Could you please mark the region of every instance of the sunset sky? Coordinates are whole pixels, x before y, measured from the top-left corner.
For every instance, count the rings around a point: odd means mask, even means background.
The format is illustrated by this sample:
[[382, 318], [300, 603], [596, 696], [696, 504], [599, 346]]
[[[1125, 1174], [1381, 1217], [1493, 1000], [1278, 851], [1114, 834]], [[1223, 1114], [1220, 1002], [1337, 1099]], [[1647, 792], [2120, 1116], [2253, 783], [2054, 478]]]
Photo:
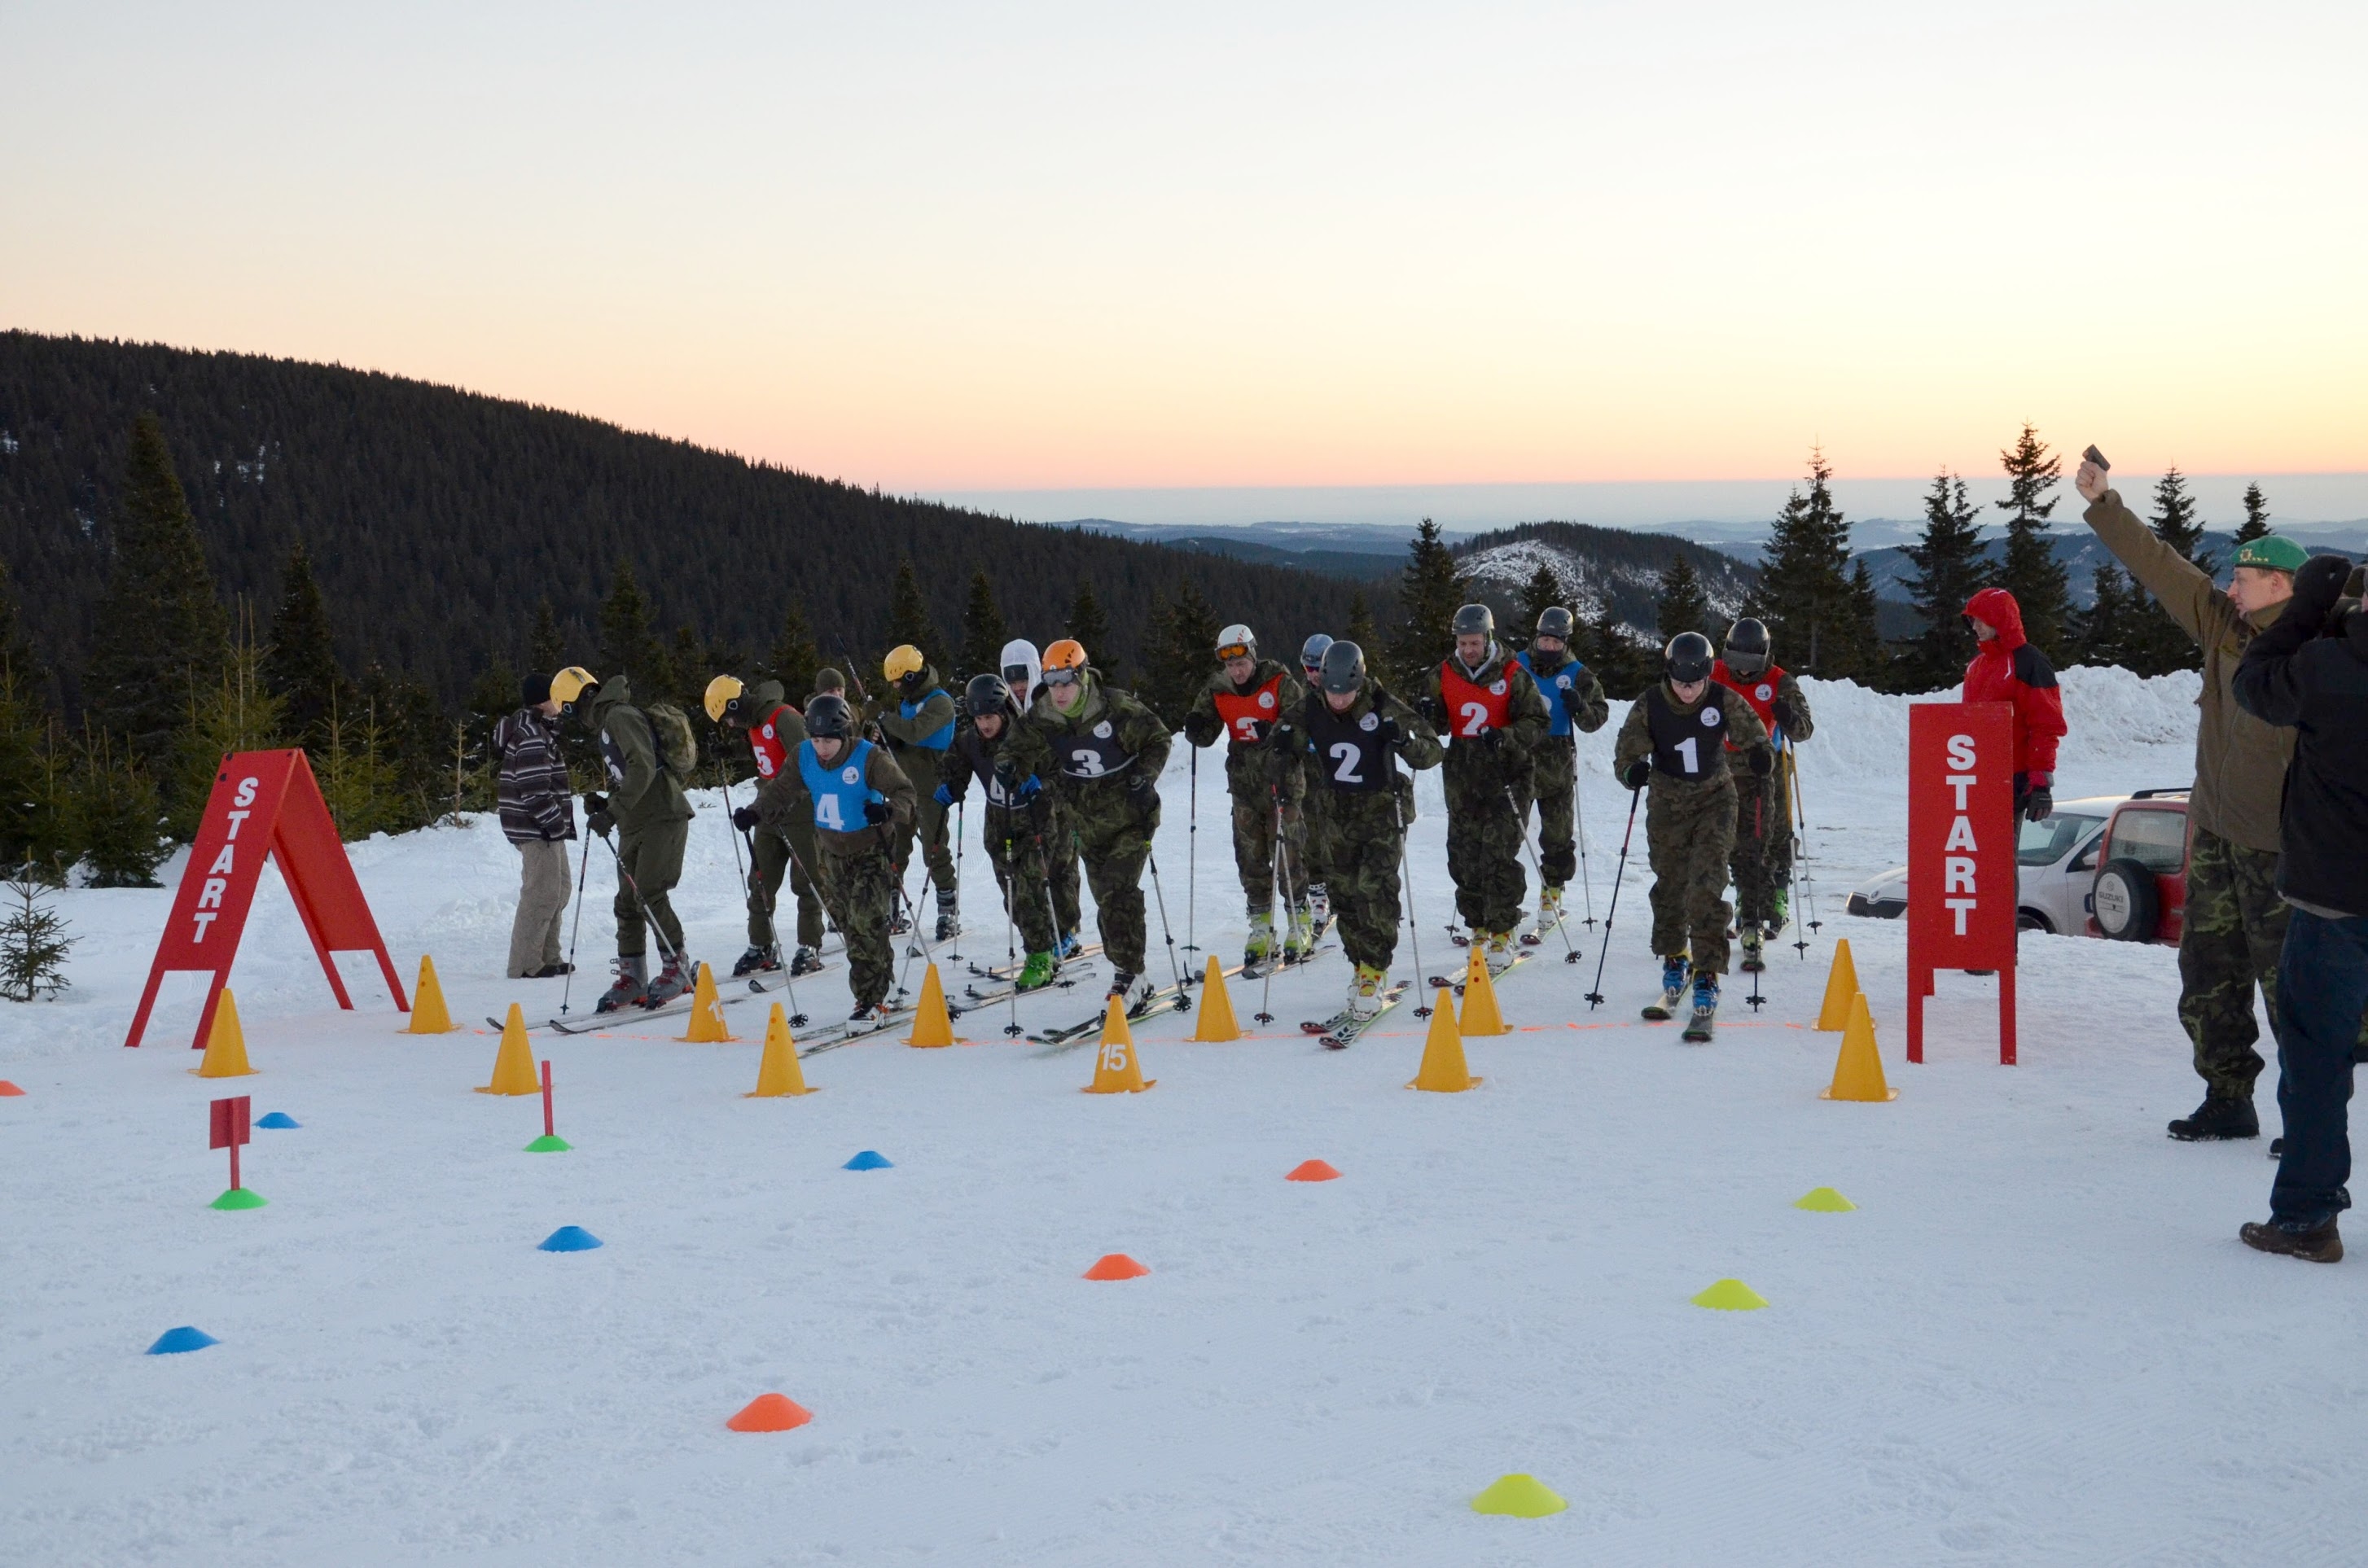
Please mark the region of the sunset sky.
[[1357, 5], [701, 6], [0, 4], [6, 198], [0, 201], [0, 325], [336, 360], [547, 403], [901, 492], [1747, 479], [1793, 476], [1814, 441], [1851, 478], [1984, 472], [2023, 418], [2071, 448], [2097, 439], [2127, 473], [2368, 472], [2368, 117], [2361, 111], [2368, 5]]

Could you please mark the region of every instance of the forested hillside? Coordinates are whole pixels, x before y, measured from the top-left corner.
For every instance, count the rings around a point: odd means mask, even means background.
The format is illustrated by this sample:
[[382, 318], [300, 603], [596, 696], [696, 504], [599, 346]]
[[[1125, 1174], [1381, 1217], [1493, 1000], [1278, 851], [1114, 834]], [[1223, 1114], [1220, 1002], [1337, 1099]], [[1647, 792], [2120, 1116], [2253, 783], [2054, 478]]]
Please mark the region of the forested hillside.
[[276, 604], [292, 546], [305, 544], [328, 608], [339, 662], [357, 673], [375, 662], [423, 682], [447, 708], [457, 708], [487, 665], [522, 665], [538, 604], [552, 602], [569, 660], [592, 661], [600, 650], [599, 606], [627, 564], [640, 583], [658, 634], [687, 626], [705, 649], [766, 651], [791, 606], [802, 608], [825, 658], [884, 648], [898, 564], [912, 560], [941, 653], [957, 647], [974, 572], [982, 570], [1010, 631], [1043, 642], [1061, 634], [1081, 585], [1089, 585], [1109, 625], [1095, 662], [1129, 670], [1152, 635], [1160, 605], [1190, 585], [1218, 615], [1292, 631], [1345, 622], [1353, 585], [1297, 570], [1133, 542], [1083, 530], [1044, 528], [865, 490], [556, 411], [376, 373], [264, 357], [0, 333], [0, 544], [21, 597], [24, 629], [53, 676], [55, 699], [76, 711], [136, 415], [157, 415], [222, 596]]

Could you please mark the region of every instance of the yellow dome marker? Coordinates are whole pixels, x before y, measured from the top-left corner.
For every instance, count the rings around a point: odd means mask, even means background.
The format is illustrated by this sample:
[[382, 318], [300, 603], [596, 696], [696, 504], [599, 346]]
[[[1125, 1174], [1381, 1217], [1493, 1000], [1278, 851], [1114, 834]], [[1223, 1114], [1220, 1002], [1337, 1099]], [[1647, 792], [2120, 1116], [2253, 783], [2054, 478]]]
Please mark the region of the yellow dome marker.
[[1770, 1304], [1740, 1279], [1727, 1278], [1717, 1281], [1691, 1298], [1692, 1304], [1709, 1309], [1724, 1311], [1748, 1311], [1763, 1309]]
[[1517, 1472], [1504, 1475], [1472, 1500], [1471, 1506], [1474, 1512], [1529, 1518], [1542, 1517], [1564, 1511], [1567, 1506], [1565, 1500], [1529, 1474]]

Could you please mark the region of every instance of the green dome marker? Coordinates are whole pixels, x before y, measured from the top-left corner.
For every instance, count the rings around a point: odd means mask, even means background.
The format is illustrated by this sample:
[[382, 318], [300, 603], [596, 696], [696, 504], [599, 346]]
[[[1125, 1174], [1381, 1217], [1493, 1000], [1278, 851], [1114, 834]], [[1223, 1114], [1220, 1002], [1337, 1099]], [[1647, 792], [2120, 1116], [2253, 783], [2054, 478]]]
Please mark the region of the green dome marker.
[[1564, 1511], [1567, 1506], [1565, 1500], [1528, 1473], [1510, 1473], [1501, 1477], [1472, 1500], [1471, 1506], [1474, 1512], [1530, 1518], [1540, 1517]]
[[1856, 1210], [1857, 1206], [1831, 1187], [1820, 1187], [1810, 1191], [1796, 1201], [1793, 1207], [1807, 1211], [1835, 1213]]
[[554, 1133], [548, 1133], [539, 1137], [524, 1147], [524, 1152], [534, 1153], [564, 1152], [572, 1150], [573, 1145]]
[[228, 1189], [211, 1204], [211, 1208], [219, 1210], [238, 1210], [258, 1209], [267, 1205], [268, 1200], [253, 1190], [243, 1187]]
[[1763, 1309], [1770, 1304], [1740, 1279], [1728, 1278], [1717, 1281], [1691, 1299], [1693, 1304], [1713, 1310], [1739, 1312]]

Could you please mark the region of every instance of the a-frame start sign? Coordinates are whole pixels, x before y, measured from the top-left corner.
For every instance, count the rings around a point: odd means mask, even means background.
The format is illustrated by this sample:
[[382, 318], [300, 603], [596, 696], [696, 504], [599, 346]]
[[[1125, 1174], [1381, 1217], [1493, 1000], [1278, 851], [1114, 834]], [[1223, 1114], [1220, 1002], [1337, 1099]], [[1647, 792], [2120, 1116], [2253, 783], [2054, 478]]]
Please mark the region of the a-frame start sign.
[[211, 977], [192, 1048], [202, 1049], [209, 1037], [220, 995], [233, 964], [267, 854], [275, 857], [338, 1005], [348, 1011], [354, 1006], [330, 956], [335, 951], [374, 952], [399, 1011], [410, 1006], [303, 751], [290, 750], [235, 754], [223, 759], [125, 1045], [139, 1046], [163, 978], [168, 971], [208, 971]]

